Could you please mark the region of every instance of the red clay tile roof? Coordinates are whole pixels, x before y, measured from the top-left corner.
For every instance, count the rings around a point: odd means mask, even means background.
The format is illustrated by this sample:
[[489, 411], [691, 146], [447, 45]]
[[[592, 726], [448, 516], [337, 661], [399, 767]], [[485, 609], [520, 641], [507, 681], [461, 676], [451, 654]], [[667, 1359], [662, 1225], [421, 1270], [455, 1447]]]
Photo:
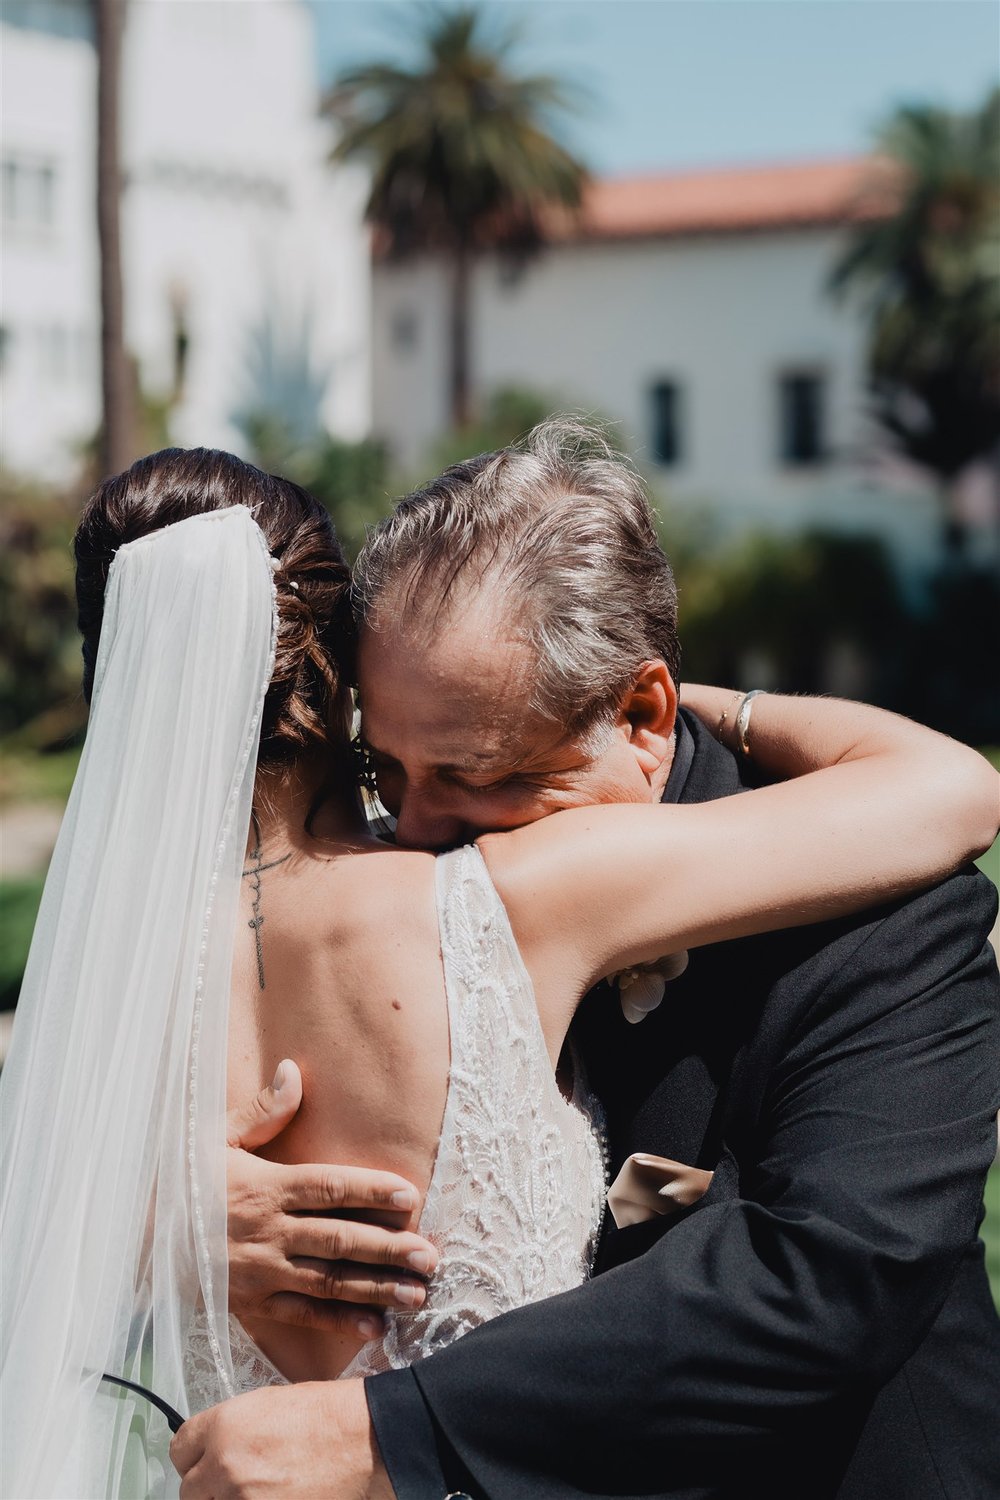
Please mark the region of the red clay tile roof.
[[889, 214], [894, 206], [896, 177], [890, 164], [871, 158], [852, 158], [763, 167], [751, 167], [622, 178], [595, 179], [589, 186], [579, 215], [554, 214], [551, 220], [550, 237], [557, 241], [594, 241], [709, 233], [725, 233], [802, 226], [836, 225]]

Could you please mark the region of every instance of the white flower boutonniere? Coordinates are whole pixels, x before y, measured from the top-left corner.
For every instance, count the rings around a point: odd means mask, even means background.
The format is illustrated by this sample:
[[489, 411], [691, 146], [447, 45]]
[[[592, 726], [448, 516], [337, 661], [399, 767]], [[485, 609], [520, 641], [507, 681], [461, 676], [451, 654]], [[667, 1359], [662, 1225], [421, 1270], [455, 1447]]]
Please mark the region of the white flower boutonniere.
[[660, 1005], [664, 997], [666, 984], [680, 976], [688, 966], [689, 957], [686, 950], [675, 954], [668, 955], [654, 963], [624, 970], [612, 976], [612, 982], [617, 981], [624, 1019], [632, 1024], [637, 1024]]

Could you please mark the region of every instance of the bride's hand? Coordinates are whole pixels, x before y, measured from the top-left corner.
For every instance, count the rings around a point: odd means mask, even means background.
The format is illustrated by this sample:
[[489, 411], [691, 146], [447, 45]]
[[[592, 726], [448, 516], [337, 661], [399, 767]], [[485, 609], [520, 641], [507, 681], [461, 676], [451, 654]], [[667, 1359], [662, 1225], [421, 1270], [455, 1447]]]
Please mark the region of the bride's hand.
[[[425, 1300], [423, 1278], [433, 1273], [438, 1255], [431, 1243], [405, 1229], [418, 1199], [414, 1186], [396, 1174], [329, 1164], [285, 1166], [253, 1155], [252, 1151], [274, 1139], [298, 1111], [302, 1093], [301, 1077], [294, 1061], [281, 1062], [273, 1083], [227, 1116], [229, 1281], [231, 1310], [240, 1318], [265, 1318], [288, 1324], [351, 1332], [369, 1338], [381, 1331], [381, 1308], [412, 1310]], [[382, 1224], [355, 1221], [350, 1214], [378, 1211]]]

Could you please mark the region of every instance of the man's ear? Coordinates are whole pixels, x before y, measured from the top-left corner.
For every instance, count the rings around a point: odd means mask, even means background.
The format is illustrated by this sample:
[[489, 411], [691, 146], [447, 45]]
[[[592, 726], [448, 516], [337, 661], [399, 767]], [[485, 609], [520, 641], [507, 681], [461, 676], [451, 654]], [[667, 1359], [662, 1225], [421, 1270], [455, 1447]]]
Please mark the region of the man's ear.
[[670, 756], [678, 704], [678, 693], [665, 662], [657, 658], [642, 664], [632, 686], [621, 705], [621, 715], [627, 726], [630, 746], [645, 777], [652, 783]]

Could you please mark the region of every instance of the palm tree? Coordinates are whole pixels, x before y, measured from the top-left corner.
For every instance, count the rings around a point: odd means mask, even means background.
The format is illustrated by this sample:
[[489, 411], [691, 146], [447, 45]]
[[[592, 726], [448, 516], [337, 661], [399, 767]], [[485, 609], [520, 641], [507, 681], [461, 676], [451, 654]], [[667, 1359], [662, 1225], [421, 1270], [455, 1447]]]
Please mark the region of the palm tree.
[[450, 264], [450, 413], [454, 426], [464, 426], [470, 418], [469, 322], [471, 269], [476, 252], [496, 247], [526, 255], [544, 241], [544, 210], [551, 205], [576, 208], [586, 179], [585, 169], [548, 131], [549, 116], [571, 106], [565, 86], [551, 76], [517, 74], [509, 60], [518, 36], [511, 30], [487, 37], [483, 12], [475, 6], [436, 6], [423, 10], [420, 40], [423, 53], [411, 69], [376, 62], [342, 74], [325, 107], [343, 128], [333, 159], [364, 158], [374, 175], [366, 212], [389, 256], [401, 259], [427, 252], [444, 254]]
[[120, 207], [122, 183], [119, 141], [119, 123], [122, 35], [126, 0], [95, 0], [98, 85], [97, 98], [97, 214], [100, 256], [100, 288], [103, 415], [99, 458], [102, 477], [125, 469], [134, 457], [134, 376], [124, 343], [124, 315], [120, 236]]
[[902, 107], [883, 129], [879, 144], [894, 176], [895, 212], [860, 223], [832, 275], [833, 290], [866, 293], [870, 330], [868, 359], [874, 414], [906, 457], [937, 474], [945, 489], [968, 464], [991, 453], [1000, 442], [1000, 90], [993, 90], [981, 108], [963, 116], [928, 106]]

